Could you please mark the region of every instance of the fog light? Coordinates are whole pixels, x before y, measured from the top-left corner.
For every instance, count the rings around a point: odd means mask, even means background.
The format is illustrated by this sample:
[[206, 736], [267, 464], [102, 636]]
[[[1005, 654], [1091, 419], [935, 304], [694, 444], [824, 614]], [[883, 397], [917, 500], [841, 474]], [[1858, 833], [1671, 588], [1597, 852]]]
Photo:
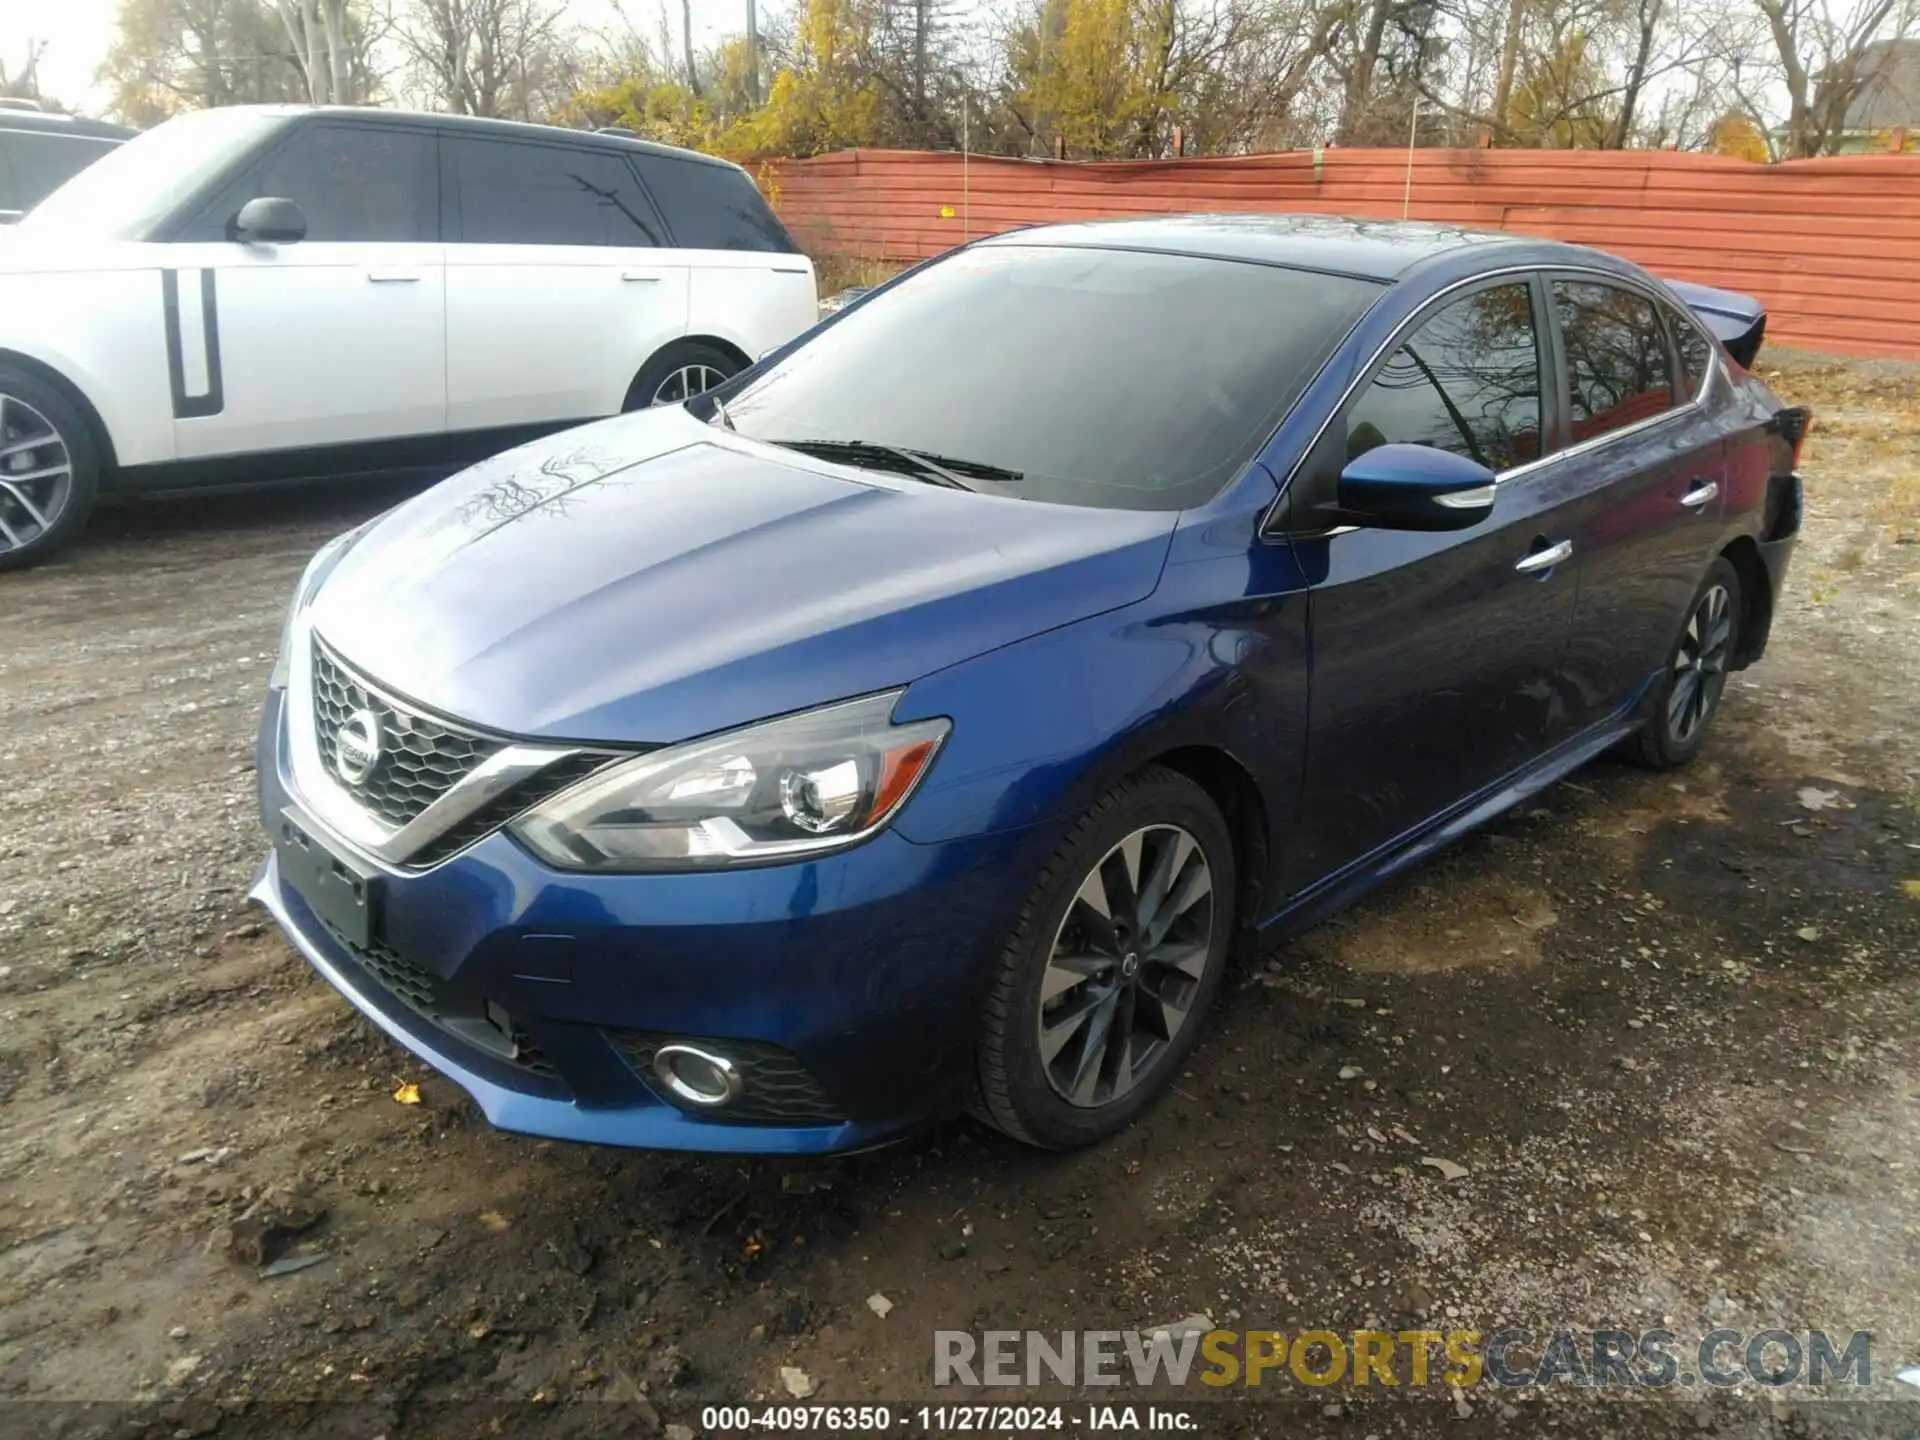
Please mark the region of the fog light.
[[684, 1044], [669, 1044], [658, 1048], [653, 1059], [653, 1071], [675, 1097], [689, 1104], [706, 1108], [722, 1107], [736, 1098], [743, 1088], [743, 1080], [736, 1066], [724, 1056]]

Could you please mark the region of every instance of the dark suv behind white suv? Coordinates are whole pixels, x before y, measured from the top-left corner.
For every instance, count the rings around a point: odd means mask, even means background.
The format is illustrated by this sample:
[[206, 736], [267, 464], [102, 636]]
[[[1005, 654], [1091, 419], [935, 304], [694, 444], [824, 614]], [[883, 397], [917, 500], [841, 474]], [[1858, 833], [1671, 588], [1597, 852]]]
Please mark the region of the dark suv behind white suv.
[[71, 177], [138, 133], [125, 127], [22, 107], [31, 103], [0, 101], [0, 223], [14, 223], [31, 207]]

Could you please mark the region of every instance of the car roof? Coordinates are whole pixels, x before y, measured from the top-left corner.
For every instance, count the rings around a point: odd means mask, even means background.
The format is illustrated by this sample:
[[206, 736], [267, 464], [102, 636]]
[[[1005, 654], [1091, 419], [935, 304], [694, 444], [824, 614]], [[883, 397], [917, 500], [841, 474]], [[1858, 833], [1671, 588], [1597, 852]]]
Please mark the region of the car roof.
[[124, 141], [138, 135], [137, 129], [65, 114], [0, 107], [0, 131], [13, 131], [70, 135], [92, 139]]
[[1193, 214], [1037, 226], [1006, 233], [980, 243], [1142, 250], [1253, 262], [1387, 282], [1394, 281], [1416, 265], [1448, 253], [1470, 250], [1485, 252], [1526, 249], [1538, 263], [1551, 263], [1555, 251], [1568, 260], [1590, 258], [1578, 247], [1544, 244], [1537, 239], [1426, 223], [1304, 214]]
[[557, 139], [699, 163], [736, 171], [742, 168], [717, 156], [645, 140], [631, 134], [608, 131], [586, 131], [551, 125], [380, 107], [276, 105], [229, 108], [281, 115], [289, 120], [316, 115], [361, 122], [429, 127], [445, 131], [466, 131], [503, 138], [516, 138], [550, 142]]

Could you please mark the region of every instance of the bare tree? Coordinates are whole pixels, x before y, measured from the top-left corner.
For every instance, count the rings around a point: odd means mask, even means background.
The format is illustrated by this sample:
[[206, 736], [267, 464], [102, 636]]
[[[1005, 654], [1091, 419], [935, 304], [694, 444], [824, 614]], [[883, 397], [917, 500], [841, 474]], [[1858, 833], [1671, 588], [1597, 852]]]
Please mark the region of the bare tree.
[[1774, 52], [1788, 104], [1781, 149], [1788, 159], [1837, 151], [1842, 138], [1846, 113], [1873, 77], [1867, 58], [1875, 42], [1911, 35], [1920, 9], [1912, 0], [1765, 0], [1755, 0]]
[[115, 38], [99, 74], [112, 87], [115, 109], [133, 123], [150, 124], [182, 110], [246, 103], [279, 102], [308, 99], [303, 58], [292, 51], [282, 28], [261, 0], [120, 0]]
[[576, 36], [562, 25], [563, 11], [557, 0], [407, 0], [395, 18], [393, 31], [410, 62], [415, 83], [429, 102], [453, 113], [499, 118], [544, 119], [559, 113], [587, 80], [587, 58]]
[[353, 62], [356, 40], [346, 0], [273, 0], [274, 8], [301, 63], [310, 101], [316, 104], [353, 104], [362, 99]]
[[0, 58], [0, 96], [11, 98], [32, 100], [38, 102], [42, 100], [38, 79], [39, 62], [47, 47], [47, 42], [29, 37], [27, 44], [25, 62], [19, 74], [11, 78], [4, 60]]
[[688, 89], [697, 98], [701, 92], [701, 86], [693, 41], [691, 18], [691, 0], [681, 0], [682, 20], [682, 44]]

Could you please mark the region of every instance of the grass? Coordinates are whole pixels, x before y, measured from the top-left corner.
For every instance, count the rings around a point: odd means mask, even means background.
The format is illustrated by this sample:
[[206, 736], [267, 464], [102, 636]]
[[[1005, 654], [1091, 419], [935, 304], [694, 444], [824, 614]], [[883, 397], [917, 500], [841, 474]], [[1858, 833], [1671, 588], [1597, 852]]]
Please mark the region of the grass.
[[839, 256], [825, 256], [815, 259], [819, 294], [825, 298], [855, 286], [875, 286], [891, 278], [907, 267], [907, 262]]

